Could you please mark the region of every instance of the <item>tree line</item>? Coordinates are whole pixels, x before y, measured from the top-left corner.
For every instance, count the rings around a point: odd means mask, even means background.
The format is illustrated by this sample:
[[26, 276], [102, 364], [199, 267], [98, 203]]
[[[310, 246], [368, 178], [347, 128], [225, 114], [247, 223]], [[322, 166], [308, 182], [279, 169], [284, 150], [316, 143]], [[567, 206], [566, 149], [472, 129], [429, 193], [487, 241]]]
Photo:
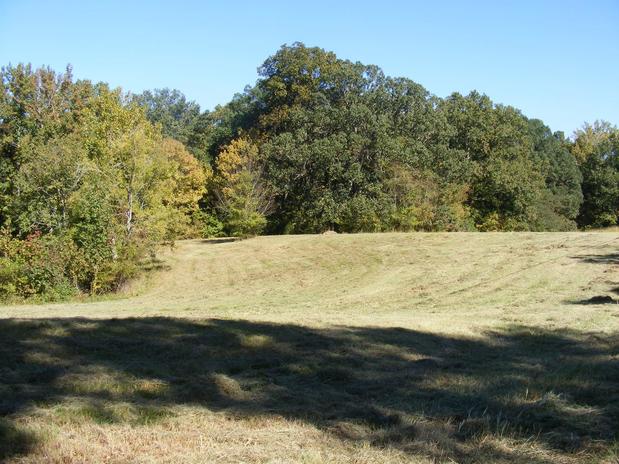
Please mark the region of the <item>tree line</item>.
[[282, 47], [259, 68], [257, 82], [214, 111], [204, 111], [177, 90], [161, 89], [135, 95], [111, 88], [106, 84], [74, 79], [69, 67], [64, 73], [23, 65], [2, 67], [0, 105], [0, 299], [36, 296], [49, 299], [116, 290], [152, 260], [158, 244], [186, 237], [296, 233], [406, 231], [548, 231], [616, 225], [619, 217], [619, 130], [607, 122], [586, 124], [570, 139], [512, 107], [498, 104], [478, 92], [438, 98], [410, 79], [386, 76], [379, 67], [339, 59], [334, 53], [297, 43]]

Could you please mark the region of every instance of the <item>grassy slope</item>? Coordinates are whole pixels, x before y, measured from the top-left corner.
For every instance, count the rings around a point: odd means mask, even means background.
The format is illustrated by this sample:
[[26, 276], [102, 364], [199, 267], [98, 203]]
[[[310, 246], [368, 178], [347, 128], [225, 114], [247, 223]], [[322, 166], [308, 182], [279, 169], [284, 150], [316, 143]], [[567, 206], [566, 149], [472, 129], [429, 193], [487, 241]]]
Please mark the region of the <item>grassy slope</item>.
[[262, 237], [240, 242], [186, 241], [164, 256], [163, 270], [153, 273], [136, 296], [96, 303], [0, 307], [0, 458], [24, 462], [206, 462], [615, 462], [619, 452], [616, 433], [619, 428], [619, 306], [599, 297], [615, 297], [619, 283], [619, 233], [482, 234], [380, 234]]

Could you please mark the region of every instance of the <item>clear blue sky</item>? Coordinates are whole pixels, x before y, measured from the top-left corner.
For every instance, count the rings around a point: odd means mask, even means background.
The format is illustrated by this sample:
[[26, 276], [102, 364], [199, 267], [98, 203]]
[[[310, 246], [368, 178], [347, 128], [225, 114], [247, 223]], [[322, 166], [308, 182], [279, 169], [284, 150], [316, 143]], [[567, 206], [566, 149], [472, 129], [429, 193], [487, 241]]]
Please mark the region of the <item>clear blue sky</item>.
[[161, 87], [177, 88], [206, 109], [225, 102], [257, 78], [256, 68], [282, 44], [297, 41], [335, 51], [340, 57], [380, 66], [389, 75], [410, 77], [438, 96], [445, 96], [454, 91], [466, 93], [473, 88], [489, 95], [493, 100], [520, 108], [527, 116], [541, 118], [554, 130], [564, 130], [568, 135], [585, 121], [604, 119], [619, 125], [619, 0], [563, 1], [524, 0], [516, 1], [321, 1], [301, 2], [289, 1], [124, 1], [0, 0], [0, 64], [29, 62], [37, 66], [45, 64], [59, 70], [71, 62], [77, 77], [106, 82], [134, 92]]

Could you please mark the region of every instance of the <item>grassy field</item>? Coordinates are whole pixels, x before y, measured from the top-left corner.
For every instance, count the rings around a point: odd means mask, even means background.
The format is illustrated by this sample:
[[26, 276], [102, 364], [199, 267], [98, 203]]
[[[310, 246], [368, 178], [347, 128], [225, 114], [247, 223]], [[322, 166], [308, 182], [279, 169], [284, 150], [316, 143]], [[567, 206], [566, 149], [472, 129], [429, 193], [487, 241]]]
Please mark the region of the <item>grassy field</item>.
[[186, 241], [165, 252], [148, 277], [127, 289], [126, 297], [80, 303], [0, 307], [0, 461], [76, 463], [125, 462], [412, 463], [618, 463], [619, 455], [619, 233], [376, 234], [263, 237], [242, 241]]

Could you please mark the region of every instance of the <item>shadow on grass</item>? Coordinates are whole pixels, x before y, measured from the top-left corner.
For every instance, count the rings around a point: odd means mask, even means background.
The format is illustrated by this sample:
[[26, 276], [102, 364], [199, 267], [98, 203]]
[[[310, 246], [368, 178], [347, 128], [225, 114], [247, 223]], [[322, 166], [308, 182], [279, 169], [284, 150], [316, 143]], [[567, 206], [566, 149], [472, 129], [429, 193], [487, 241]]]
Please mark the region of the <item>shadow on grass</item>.
[[0, 462], [9, 457], [16, 455], [27, 454], [36, 442], [34, 435], [20, 430], [9, 421], [0, 417]]
[[619, 302], [612, 297], [608, 295], [597, 295], [592, 297], [579, 300], [568, 301], [569, 304], [584, 305], [592, 305], [613, 304], [619, 304]]
[[[284, 325], [233, 320], [194, 320], [163, 318], [94, 320], [84, 319], [0, 320], [0, 457], [28, 452], [32, 437], [18, 430], [15, 420], [33, 406], [60, 406], [70, 398], [81, 404], [80, 415], [98, 423], [132, 422], [146, 425], [173, 414], [173, 405], [196, 405], [240, 416], [277, 416], [306, 421], [344, 440], [363, 441], [377, 447], [395, 447], [412, 455], [421, 454], [441, 461], [480, 462], [480, 455], [488, 462], [552, 462], [541, 454], [523, 456], [519, 451], [493, 445], [493, 438], [509, 438], [528, 448], [551, 450], [556, 455], [596, 455], [607, 452], [615, 445], [619, 426], [619, 337], [571, 332], [552, 332], [526, 327], [516, 327], [474, 338], [458, 338], [398, 328], [352, 328], [313, 329], [290, 324]], [[131, 404], [131, 414], [119, 416], [114, 404]]]
[[153, 256], [150, 256], [142, 261], [140, 264], [140, 270], [144, 272], [163, 271], [171, 270], [171, 266], [167, 264], [164, 260]]
[[[585, 263], [594, 264], [604, 264], [608, 266], [619, 265], [619, 253], [608, 253], [604, 254], [590, 254], [574, 256], [572, 258]], [[594, 305], [615, 304], [619, 304], [619, 300], [612, 296], [607, 294], [600, 295], [596, 295], [576, 300], [565, 301], [565, 303], [577, 305]], [[608, 289], [608, 293], [619, 295], [619, 289], [616, 282], [606, 281], [606, 283], [611, 285], [614, 287]]]
[[241, 240], [241, 238], [235, 237], [225, 237], [221, 238], [217, 238], [203, 239], [199, 243], [213, 245], [229, 243], [239, 241]]
[[619, 253], [609, 253], [607, 254], [593, 254], [574, 256], [573, 258], [581, 261], [586, 263], [613, 264], [619, 264]]

